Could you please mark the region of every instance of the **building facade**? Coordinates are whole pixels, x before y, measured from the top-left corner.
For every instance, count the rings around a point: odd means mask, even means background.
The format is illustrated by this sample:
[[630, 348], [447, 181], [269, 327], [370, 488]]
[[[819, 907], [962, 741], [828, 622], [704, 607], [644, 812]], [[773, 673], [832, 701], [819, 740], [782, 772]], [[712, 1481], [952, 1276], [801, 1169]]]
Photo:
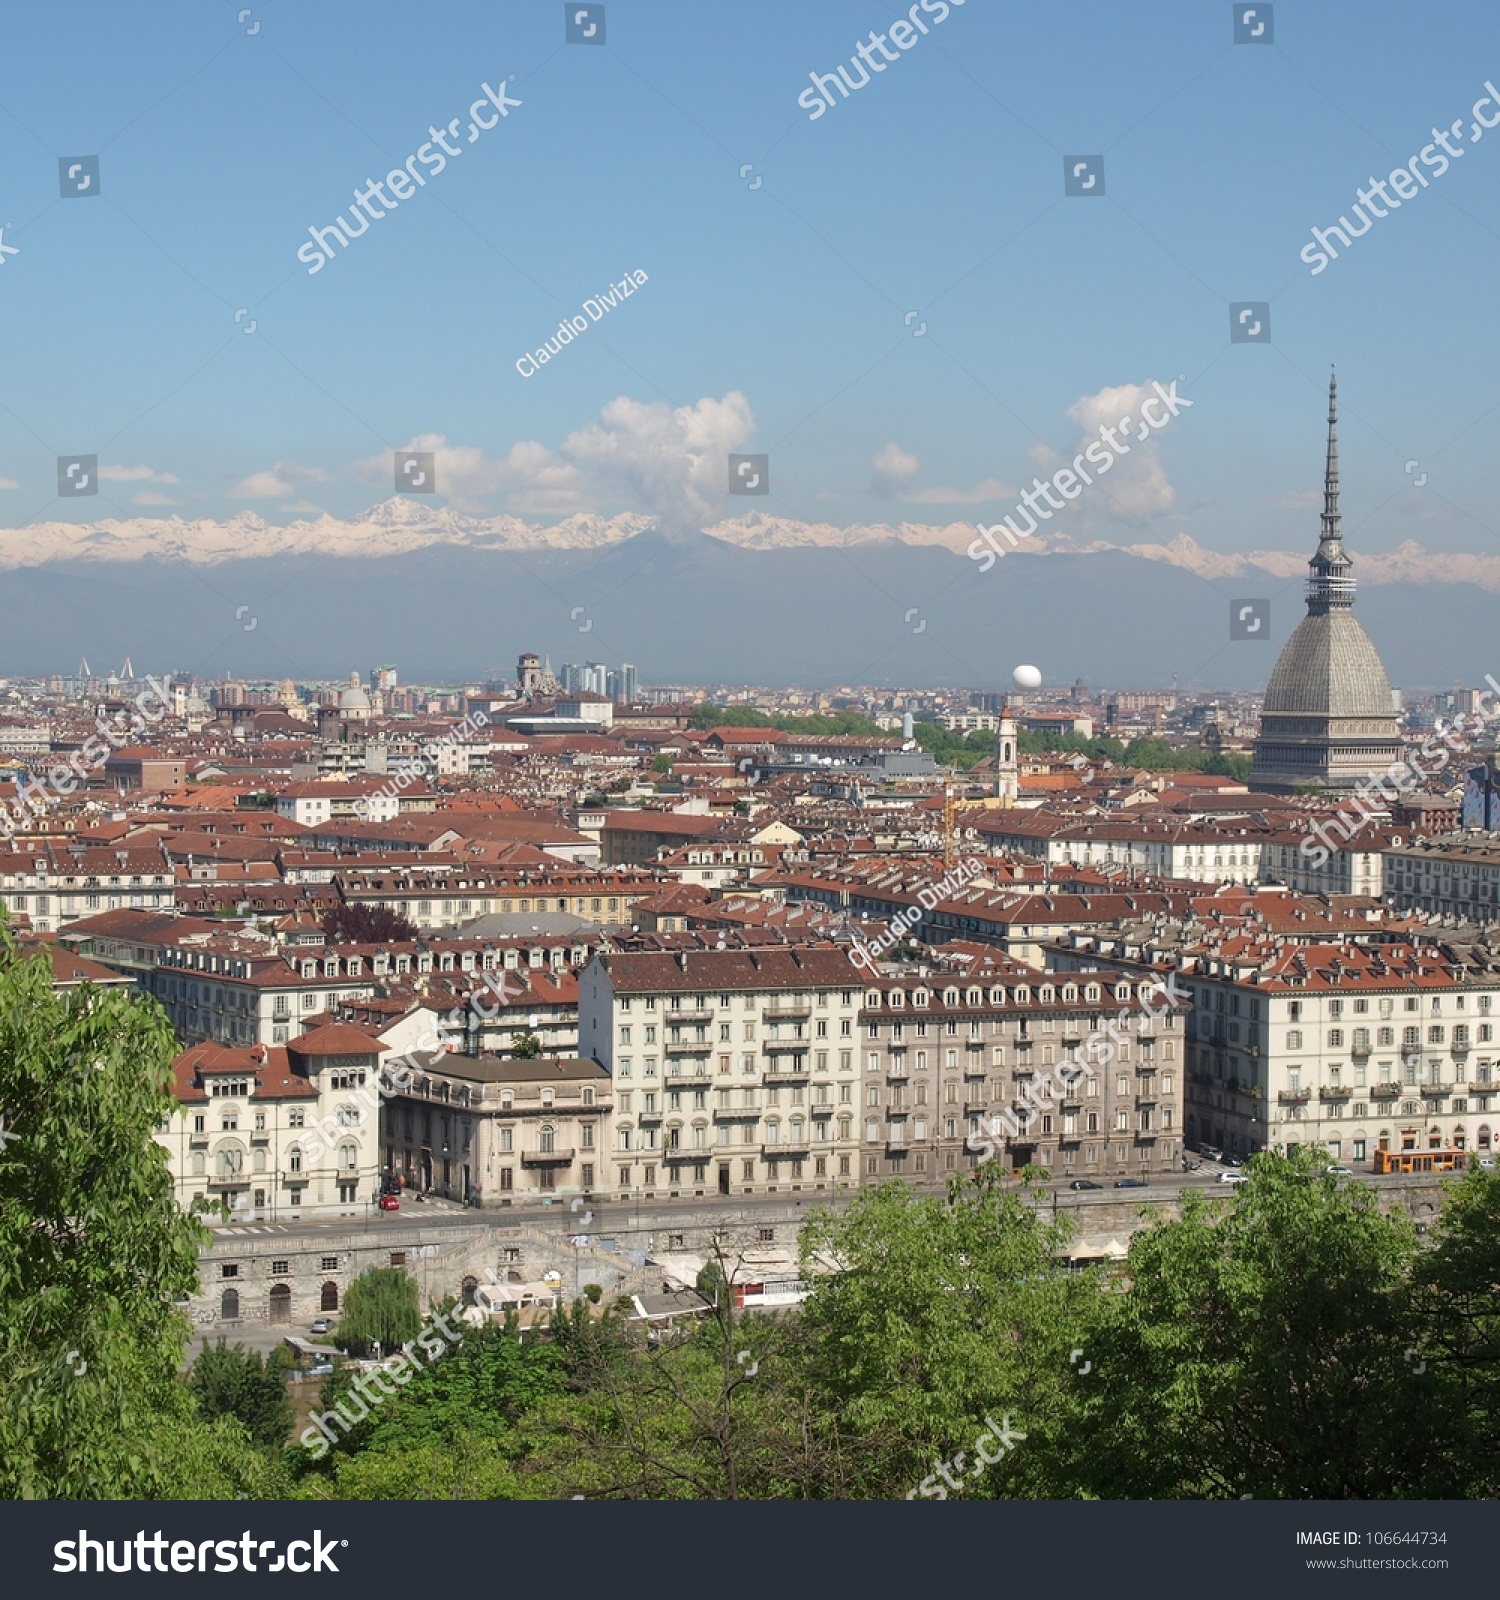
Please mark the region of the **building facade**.
[[178, 1201], [188, 1210], [221, 1207], [244, 1223], [344, 1214], [365, 1215], [376, 1198], [379, 1164], [377, 1071], [382, 1047], [367, 1034], [343, 1023], [308, 1032], [284, 1047], [199, 1045], [182, 1052], [173, 1063], [172, 1094], [178, 1109], [157, 1129], [157, 1141], [168, 1151]]
[[736, 1195], [830, 1191], [854, 1187], [859, 1156], [857, 1030], [865, 983], [842, 950], [812, 947], [601, 954], [579, 976], [580, 1049], [602, 1064], [614, 1084], [614, 1136], [607, 1187], [622, 1199], [708, 1194]]
[[552, 1199], [593, 1198], [609, 1163], [612, 1102], [610, 1076], [598, 1062], [571, 1057], [504, 1058], [441, 1052], [420, 1058], [408, 1084], [387, 1098], [383, 1114], [384, 1168], [410, 1185], [461, 1202], [487, 1208], [533, 1205]]

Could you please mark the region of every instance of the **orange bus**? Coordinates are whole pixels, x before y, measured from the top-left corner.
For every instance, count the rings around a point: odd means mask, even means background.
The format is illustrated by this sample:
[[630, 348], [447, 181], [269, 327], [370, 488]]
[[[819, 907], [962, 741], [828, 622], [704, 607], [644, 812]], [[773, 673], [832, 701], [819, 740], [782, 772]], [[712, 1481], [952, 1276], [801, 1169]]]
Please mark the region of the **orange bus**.
[[1468, 1152], [1462, 1149], [1445, 1148], [1441, 1149], [1390, 1151], [1376, 1149], [1373, 1160], [1373, 1171], [1377, 1174], [1401, 1173], [1406, 1174], [1463, 1170], [1468, 1165]]

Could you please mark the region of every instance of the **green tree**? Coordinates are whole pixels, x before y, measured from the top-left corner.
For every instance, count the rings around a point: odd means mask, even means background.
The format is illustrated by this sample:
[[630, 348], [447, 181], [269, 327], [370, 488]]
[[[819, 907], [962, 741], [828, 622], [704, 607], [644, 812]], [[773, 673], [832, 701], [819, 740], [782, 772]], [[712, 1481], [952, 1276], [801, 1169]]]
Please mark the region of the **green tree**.
[[1326, 1153], [1304, 1150], [1290, 1158], [1256, 1155], [1229, 1208], [1199, 1195], [1185, 1195], [1181, 1219], [1145, 1229], [1131, 1242], [1128, 1291], [1094, 1301], [1092, 1325], [1078, 1338], [1093, 1371], [1073, 1384], [1050, 1451], [1026, 1452], [1032, 1493], [1115, 1498], [1394, 1498], [1423, 1483], [1430, 1442], [1420, 1415], [1420, 1381], [1402, 1354], [1412, 1345], [1407, 1274], [1414, 1251], [1414, 1230], [1402, 1217], [1382, 1215], [1371, 1190], [1325, 1173]]
[[663, 751], [655, 757], [651, 766], [652, 771], [659, 774], [667, 774], [672, 771], [674, 763], [673, 756]]
[[[1021, 1192], [1003, 1190], [997, 1163], [988, 1163], [966, 1179], [955, 1179], [946, 1197], [920, 1195], [898, 1182], [859, 1195], [844, 1213], [817, 1216], [804, 1229], [803, 1254], [841, 1263], [843, 1270], [820, 1277], [802, 1312], [820, 1415], [839, 1417], [845, 1458], [857, 1461], [857, 1497], [904, 1496], [934, 1472], [934, 1463], [971, 1446], [989, 1416], [1028, 1435], [1059, 1408], [1061, 1391], [1073, 1378], [1067, 1360], [1093, 1282], [1070, 1277], [1058, 1263], [1069, 1225], [1054, 1221]], [[980, 1493], [1002, 1493], [1016, 1459], [1007, 1454], [972, 1485]]]
[[518, 1059], [535, 1059], [543, 1053], [542, 1043], [537, 1035], [527, 1032], [516, 1032], [511, 1035], [511, 1057]]
[[368, 1268], [350, 1286], [345, 1296], [337, 1337], [340, 1347], [347, 1349], [374, 1347], [389, 1352], [416, 1338], [421, 1328], [419, 1297], [415, 1280], [400, 1267]]
[[0, 1496], [15, 1498], [192, 1498], [268, 1492], [276, 1474], [232, 1418], [206, 1425], [176, 1375], [190, 1333], [174, 1303], [197, 1288], [199, 1249], [207, 1233], [177, 1205], [166, 1151], [152, 1135], [177, 1107], [167, 1091], [177, 1042], [158, 1004], [134, 991], [79, 989], [56, 995], [46, 959], [23, 960], [8, 933], [0, 931], [0, 1351]]
[[388, 906], [357, 903], [339, 903], [329, 908], [324, 915], [323, 927], [326, 937], [335, 942], [365, 944], [415, 941], [418, 936], [418, 929], [402, 911]]
[[1422, 1385], [1421, 1400], [1442, 1448], [1427, 1492], [1434, 1497], [1495, 1498], [1500, 1494], [1500, 1174], [1474, 1169], [1451, 1189], [1444, 1209], [1430, 1236], [1430, 1248], [1419, 1254], [1411, 1277], [1416, 1320], [1407, 1380]]
[[268, 1357], [237, 1344], [229, 1348], [222, 1336], [211, 1349], [206, 1340], [187, 1380], [201, 1416], [208, 1422], [224, 1414], [239, 1418], [253, 1442], [263, 1448], [278, 1449], [286, 1443], [296, 1411], [286, 1391], [285, 1364], [275, 1351]]

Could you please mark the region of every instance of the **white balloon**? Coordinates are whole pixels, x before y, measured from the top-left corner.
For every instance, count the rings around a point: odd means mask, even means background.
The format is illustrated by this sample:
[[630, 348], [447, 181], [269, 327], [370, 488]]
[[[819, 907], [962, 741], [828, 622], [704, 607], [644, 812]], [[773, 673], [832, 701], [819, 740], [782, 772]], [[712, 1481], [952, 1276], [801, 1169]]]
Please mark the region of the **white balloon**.
[[1018, 688], [1032, 690], [1040, 687], [1042, 680], [1042, 673], [1035, 665], [1019, 665], [1013, 671], [1013, 681]]

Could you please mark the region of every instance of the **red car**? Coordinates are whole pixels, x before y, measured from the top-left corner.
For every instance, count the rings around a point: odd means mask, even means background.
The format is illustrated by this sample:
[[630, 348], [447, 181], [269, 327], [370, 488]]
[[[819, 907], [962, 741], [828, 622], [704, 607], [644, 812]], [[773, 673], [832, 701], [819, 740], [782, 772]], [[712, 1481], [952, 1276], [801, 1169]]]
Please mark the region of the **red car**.
[[383, 1211], [399, 1211], [399, 1199], [397, 1195], [392, 1193], [380, 1195], [379, 1206]]

